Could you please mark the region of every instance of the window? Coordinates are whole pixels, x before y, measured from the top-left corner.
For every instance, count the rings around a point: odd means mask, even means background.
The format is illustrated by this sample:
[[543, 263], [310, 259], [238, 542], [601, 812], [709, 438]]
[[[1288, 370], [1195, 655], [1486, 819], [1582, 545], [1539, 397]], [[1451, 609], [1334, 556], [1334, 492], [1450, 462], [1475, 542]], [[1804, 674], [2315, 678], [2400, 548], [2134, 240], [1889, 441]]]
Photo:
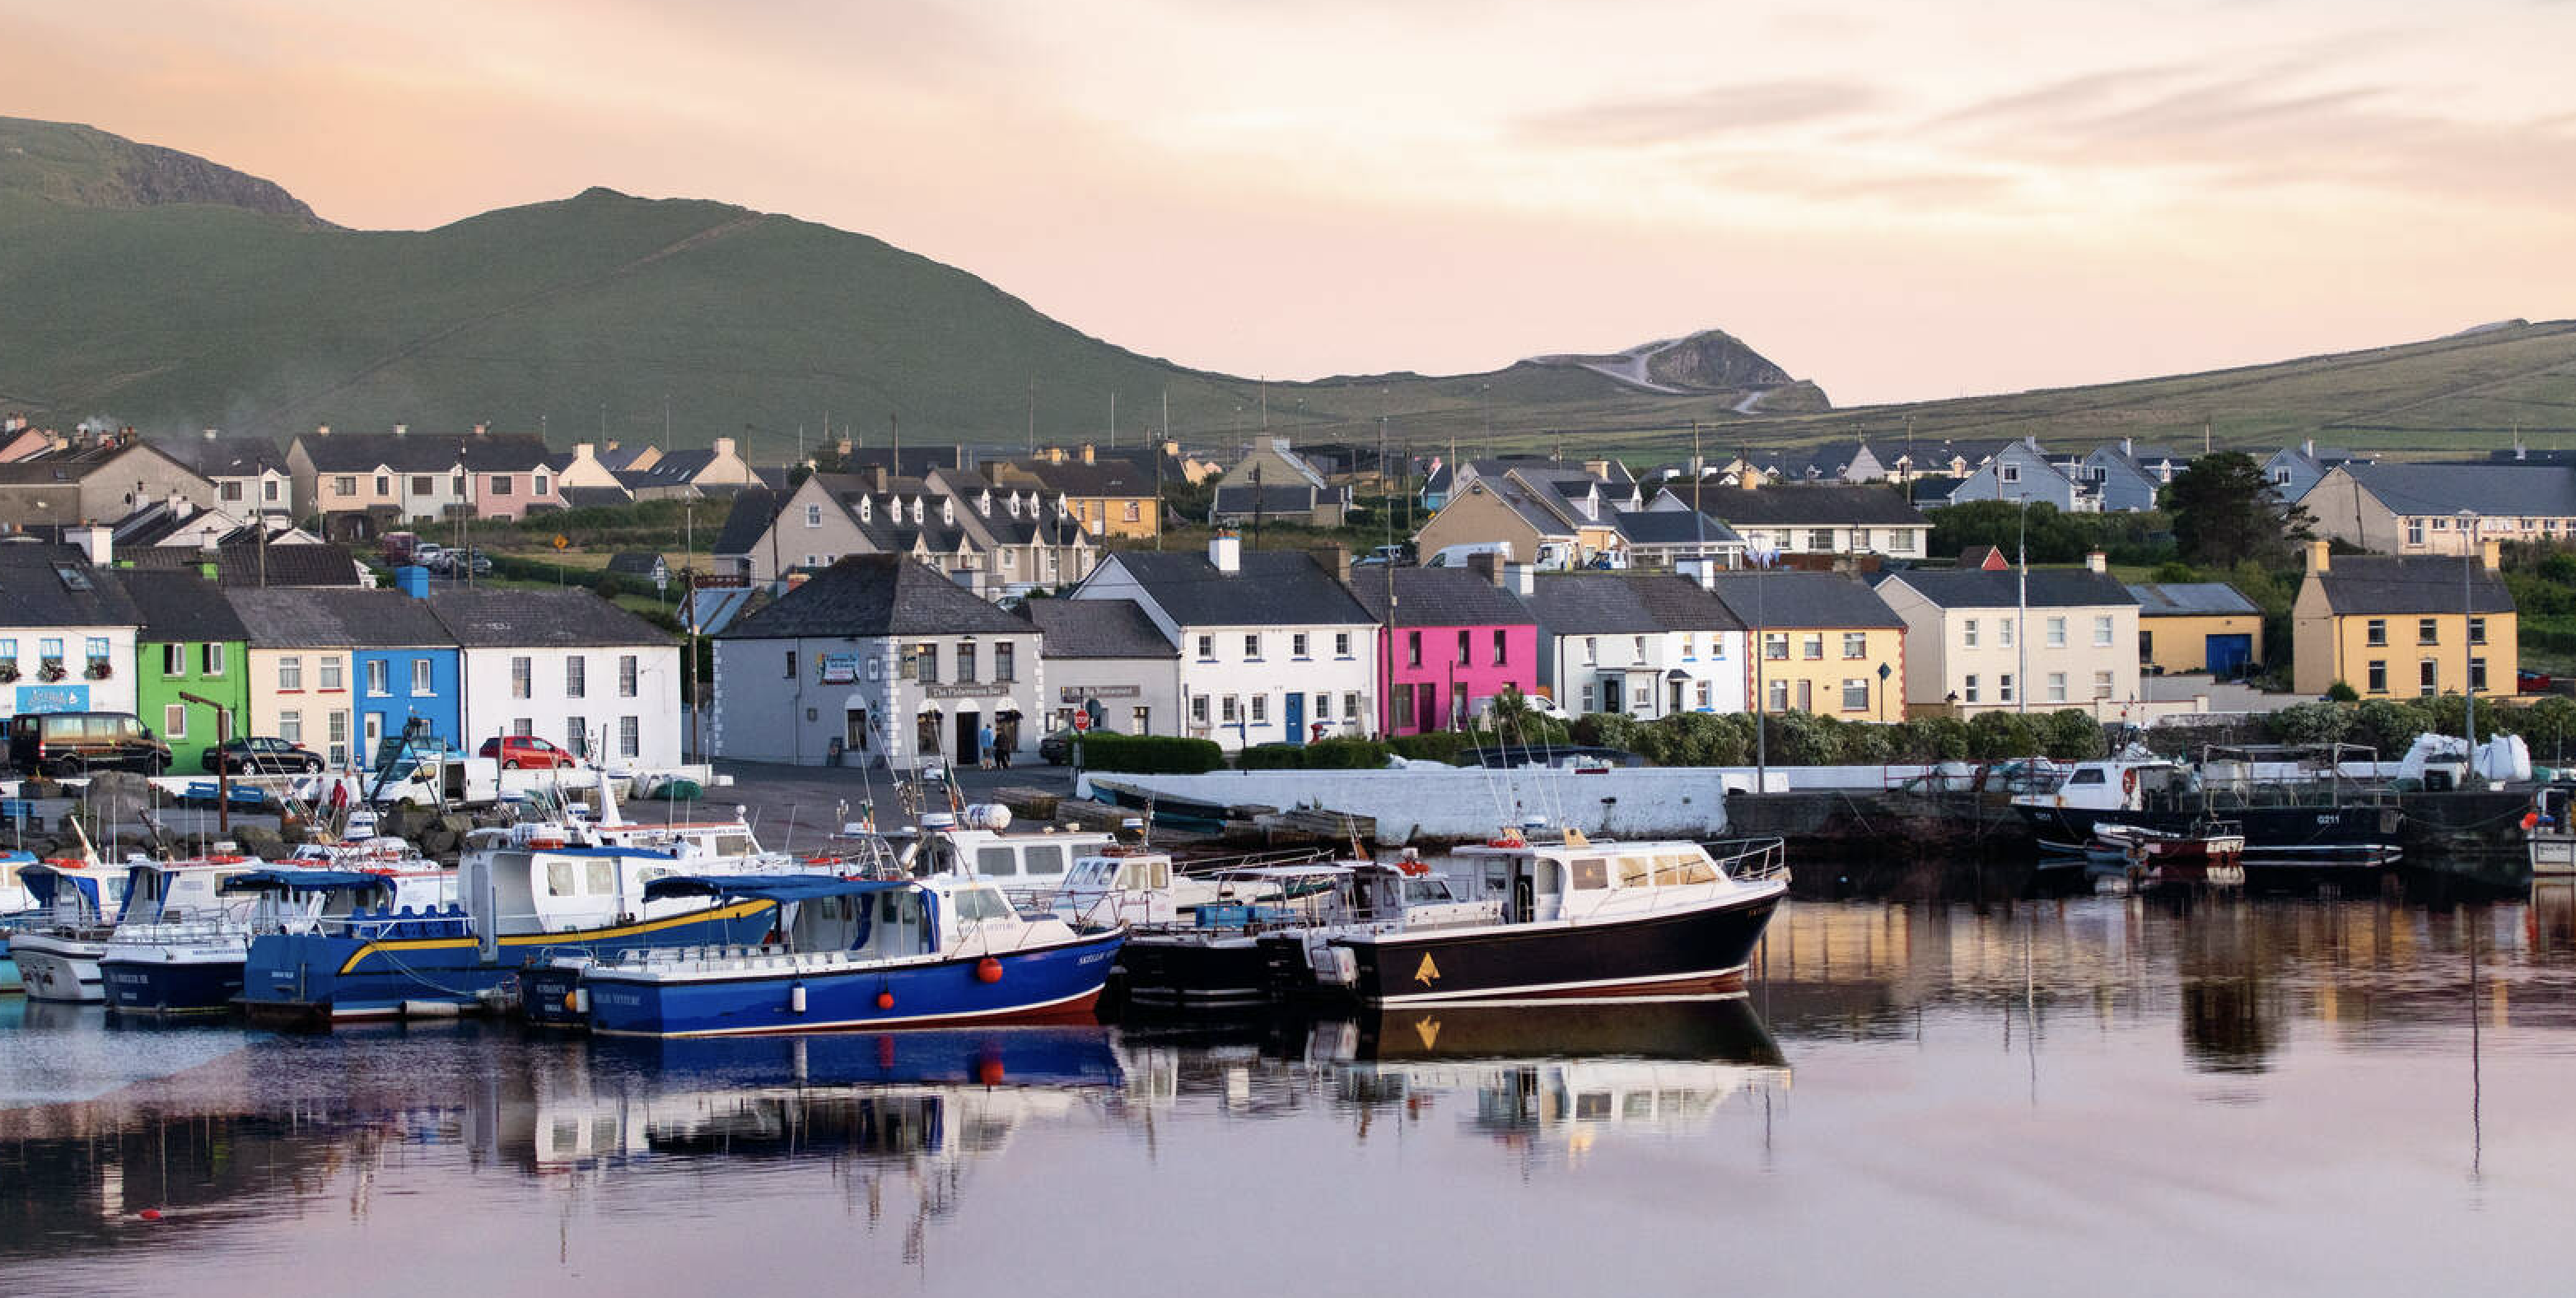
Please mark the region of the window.
[[619, 696], [633, 698], [639, 695], [639, 675], [640, 661], [638, 655], [620, 655], [619, 664]]
[[[568, 698], [581, 698], [586, 696], [586, 657], [576, 654], [567, 657], [565, 661], [565, 691]], [[794, 651], [789, 651], [788, 676], [794, 676]]]
[[1979, 621], [1973, 618], [1964, 620], [1962, 627], [1964, 647], [1971, 648], [1979, 647]]
[[2006, 484], [2018, 484], [2021, 480], [2020, 466], [2012, 464], [1999, 465], [1999, 481]]
[[2114, 620], [2112, 616], [2098, 615], [2093, 618], [2093, 638], [2092, 642], [2095, 647], [2109, 647], [2113, 644], [2114, 628]]
[[1505, 630], [1497, 629], [1492, 632], [1492, 666], [1505, 666], [1507, 659], [1507, 639]]
[[2067, 632], [2066, 619], [2061, 616], [2050, 616], [2045, 621], [2045, 642], [2048, 647], [2055, 648], [2065, 647], [2067, 643]]
[[1456, 662], [1460, 665], [1467, 665], [1471, 659], [1471, 633], [1464, 628], [1458, 631], [1458, 642]]
[[274, 478], [263, 480], [263, 496], [266, 501], [275, 502], [280, 499], [280, 483]]
[[326, 759], [331, 766], [337, 768], [347, 767], [349, 760], [349, 713], [344, 710], [333, 710], [327, 714], [326, 728], [327, 742]]
[[1872, 542], [1872, 532], [1866, 528], [1859, 528], [1854, 530], [1853, 537], [1853, 550], [1858, 551], [1865, 551], [1871, 548]]
[[1695, 696], [1696, 707], [1703, 711], [1712, 709], [1712, 684], [1704, 679], [1696, 683]]
[[2068, 685], [2066, 672], [2050, 672], [2047, 677], [2047, 701], [2054, 703], [2064, 703], [2068, 701]]
[[[208, 677], [221, 677], [227, 672], [226, 646], [219, 643], [207, 643], [200, 648], [201, 674]], [[0, 658], [15, 660], [14, 642], [0, 642]]]
[[319, 661], [319, 688], [326, 691], [339, 691], [345, 688], [343, 661], [335, 655], [322, 657]]
[[299, 711], [285, 710], [278, 714], [278, 737], [290, 744], [300, 744], [302, 740], [301, 716]]
[[1197, 657], [1202, 661], [1213, 661], [1213, 635], [1202, 634], [1197, 637]]
[[1867, 653], [1867, 641], [1866, 634], [1861, 632], [1845, 632], [1842, 637], [1842, 657], [1847, 660], [1855, 660], [1865, 658]]
[[428, 496], [434, 492], [434, 481], [430, 476], [420, 475], [411, 478], [410, 491], [416, 496]]
[[1267, 693], [1263, 692], [1250, 695], [1250, 721], [1255, 724], [1267, 724]]
[[531, 484], [531, 494], [541, 496], [547, 494], [547, 479], [543, 474], [532, 475]]
[[2418, 644], [2423, 645], [2433, 645], [2439, 643], [2437, 618], [2424, 618], [2419, 620]]
[[640, 717], [630, 715], [619, 718], [619, 753], [621, 758], [630, 760], [640, 758]]
[[1221, 709], [1221, 719], [1223, 723], [1232, 724], [1237, 721], [1239, 713], [1239, 697], [1230, 694], [1223, 697]]
[[1261, 639], [1259, 633], [1247, 633], [1244, 637], [1244, 656], [1247, 661], [1258, 661], [1261, 656]]
[[1681, 643], [1681, 656], [1686, 660], [1695, 658], [1695, 635], [1688, 633], [1684, 633]]
[[188, 710], [185, 704], [170, 704], [165, 706], [165, 723], [163, 729], [163, 737], [170, 739], [186, 739]]
[[525, 656], [516, 656], [511, 659], [511, 697], [521, 699], [532, 698], [532, 658]]
[[2384, 659], [2369, 660], [2367, 672], [2367, 692], [2373, 694], [2385, 694], [2388, 690], [2388, 679], [2387, 664]]
[[905, 674], [915, 678], [924, 684], [935, 684], [939, 682], [939, 650], [937, 644], [932, 642], [922, 642], [912, 646], [907, 655], [909, 669]]
[[2468, 689], [2472, 692], [2484, 693], [2487, 689], [2487, 660], [2483, 657], [2472, 656], [2469, 661], [2469, 674]]
[[1784, 712], [1790, 709], [1790, 682], [1784, 679], [1776, 679], [1768, 682], [1769, 696], [1768, 710], [1774, 712]]
[[1597, 665], [1598, 661], [1597, 637], [1585, 637], [1583, 642], [1584, 654], [1584, 661], [1586, 665]]
[[1346, 659], [1351, 656], [1351, 636], [1349, 632], [1336, 632], [1335, 652], [1337, 657]]
[[468, 486], [467, 475], [461, 471], [453, 475], [451, 494], [462, 500], [468, 495]]
[[333, 486], [335, 494], [346, 497], [352, 497], [358, 494], [357, 479], [354, 475], [339, 475], [334, 477]]
[[18, 643], [15, 638], [0, 639], [0, 661], [15, 663], [19, 658]]
[[2423, 520], [2419, 518], [2409, 518], [2406, 522], [2406, 543], [2413, 546], [2422, 546], [2425, 542], [2425, 528]]
[[48, 659], [59, 660], [63, 657], [64, 643], [60, 637], [45, 637], [40, 639], [40, 657]]
[[2437, 691], [2437, 666], [2435, 660], [2427, 658], [2419, 662], [2419, 694], [2426, 696], [2434, 695]]
[[585, 758], [592, 757], [592, 746], [590, 742], [586, 717], [576, 715], [566, 717], [564, 735], [566, 743], [573, 752]]
[[374, 697], [389, 694], [389, 663], [381, 659], [373, 659], [365, 663], [366, 692]]
[[508, 496], [512, 494], [512, 478], [507, 475], [494, 475], [491, 481], [491, 495], [498, 497]]
[[1417, 668], [1422, 665], [1421, 644], [1421, 632], [1413, 631], [1407, 634], [1407, 666]]
[[1962, 698], [1965, 703], [1974, 704], [1980, 702], [1980, 677], [1975, 674], [1968, 674], [1964, 680], [1964, 689]]
[[1593, 713], [1594, 709], [1594, 685], [1586, 684], [1580, 688], [1580, 711], [1585, 714]]
[[805, 511], [805, 527], [810, 528], [819, 528], [822, 523], [822, 511], [819, 504], [807, 504]]
[[2388, 642], [2386, 620], [2374, 618], [2366, 621], [2366, 647], [2385, 647]]
[[1632, 637], [1632, 653], [1630, 661], [1634, 663], [1642, 663], [1647, 659], [1646, 637], [1642, 635]]
[[2108, 700], [2114, 696], [2114, 673], [2109, 670], [2097, 670], [2093, 677], [2093, 697], [2098, 700]]
[[243, 497], [242, 485], [237, 481], [226, 481], [220, 484], [220, 498], [225, 501], [240, 501]]
[[433, 672], [431, 662], [425, 658], [414, 658], [411, 663], [411, 683], [410, 690], [413, 695], [424, 696], [433, 693]]
[[977, 646], [972, 643], [960, 643], [956, 649], [957, 682], [962, 684], [975, 682], [978, 655]]
[[109, 640], [103, 637], [88, 637], [85, 641], [85, 657], [93, 663], [104, 662], [109, 656]]
[[277, 666], [277, 684], [280, 691], [293, 691], [302, 689], [302, 665], [300, 657], [288, 656], [279, 658]]
[[1999, 673], [1997, 697], [1999, 702], [2009, 703], [2015, 700], [2015, 679], [2012, 673]]
[[1998, 643], [2001, 647], [2010, 648], [2014, 646], [2016, 629], [2014, 619], [1998, 619]]
[[1849, 712], [1861, 712], [1869, 709], [1869, 684], [1865, 678], [1845, 678], [1842, 682], [1842, 710]]
[[168, 643], [163, 646], [163, 658], [162, 673], [166, 676], [180, 676], [185, 674], [187, 660], [186, 647], [178, 643]]
[[[783, 679], [795, 680], [798, 675], [797, 651], [789, 650], [784, 652], [783, 673]], [[581, 697], [577, 691], [573, 696]]]
[[996, 683], [1012, 683], [1015, 679], [1015, 646], [1007, 643], [997, 643], [994, 647], [993, 678]]
[[1813, 661], [1824, 659], [1824, 637], [1822, 633], [1808, 633], [1801, 637], [1801, 659]]
[[2485, 617], [2471, 617], [2468, 621], [2468, 632], [2469, 642], [2473, 645], [2482, 645], [2487, 643], [2487, 623]]
[[1788, 634], [1784, 632], [1764, 632], [1763, 655], [1766, 661], [1786, 661], [1789, 656]]
[[1360, 716], [1361, 699], [1358, 692], [1345, 692], [1343, 696], [1343, 718], [1347, 721], [1357, 721]]
[[1308, 658], [1309, 642], [1308, 635], [1304, 633], [1294, 633], [1292, 637], [1291, 649], [1292, 657], [1300, 660]]
[[534, 718], [515, 718], [512, 724], [511, 735], [518, 737], [528, 737], [533, 736]]

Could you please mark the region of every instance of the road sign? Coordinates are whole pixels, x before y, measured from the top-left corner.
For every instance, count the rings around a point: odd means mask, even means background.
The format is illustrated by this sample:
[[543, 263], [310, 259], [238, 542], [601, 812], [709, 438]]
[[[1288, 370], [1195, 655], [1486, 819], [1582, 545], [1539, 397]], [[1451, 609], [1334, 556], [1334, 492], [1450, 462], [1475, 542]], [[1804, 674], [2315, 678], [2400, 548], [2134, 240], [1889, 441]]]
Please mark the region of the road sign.
[[551, 541], [552, 547], [559, 551], [567, 549], [569, 545], [569, 541], [567, 537], [561, 534], [556, 534]]
[[1078, 733], [1085, 732], [1090, 728], [1091, 720], [1087, 709], [1076, 708], [1073, 713], [1072, 720], [1073, 729]]

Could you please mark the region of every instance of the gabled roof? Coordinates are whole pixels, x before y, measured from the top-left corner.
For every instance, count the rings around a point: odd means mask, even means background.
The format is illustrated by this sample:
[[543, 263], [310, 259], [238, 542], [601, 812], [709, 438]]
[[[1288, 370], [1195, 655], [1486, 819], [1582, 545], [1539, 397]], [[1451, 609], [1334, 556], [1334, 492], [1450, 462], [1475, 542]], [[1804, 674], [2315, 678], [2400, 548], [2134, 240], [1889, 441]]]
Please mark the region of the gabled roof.
[[[1356, 573], [1350, 585], [1360, 604], [1381, 624], [1402, 627], [1500, 626], [1535, 624], [1536, 616], [1516, 595], [1468, 568], [1393, 567]], [[1393, 619], [1388, 616], [1388, 585], [1391, 579], [1395, 601]]]
[[285, 458], [271, 439], [259, 436], [220, 436], [212, 438], [170, 441], [165, 448], [172, 456], [205, 477], [249, 477], [268, 472], [285, 473], [289, 471]]
[[1464, 490], [1451, 495], [1444, 509], [1455, 507], [1459, 501], [1481, 495], [1492, 499], [1510, 509], [1544, 538], [1572, 540], [1577, 534], [1578, 521], [1572, 508], [1561, 500], [1553, 500], [1512, 475], [1471, 478]]
[[2576, 517], [2576, 465], [2525, 462], [2429, 463], [2385, 462], [2340, 466], [2353, 480], [2398, 515], [2449, 515], [2468, 509], [2484, 516]]
[[2342, 615], [2452, 615], [2462, 613], [2464, 602], [2477, 615], [2515, 612], [2515, 602], [2499, 576], [2476, 560], [2451, 556], [2336, 555], [2331, 557], [2328, 571], [2308, 575], [2320, 584], [2332, 612]]
[[1315, 487], [1305, 483], [1287, 485], [1265, 484], [1257, 488], [1249, 485], [1220, 486], [1215, 489], [1212, 513], [1216, 514], [1249, 516], [1257, 511], [1275, 514], [1306, 513], [1320, 505], [1343, 503], [1342, 494], [1335, 489]]
[[1128, 551], [1109, 554], [1086, 583], [1114, 565], [1127, 572], [1170, 620], [1181, 626], [1288, 625], [1344, 625], [1373, 623], [1374, 619], [1348, 589], [1304, 551], [1244, 548], [1235, 574], [1220, 573], [1204, 553]]
[[607, 572], [650, 578], [657, 569], [664, 568], [662, 556], [656, 552], [637, 551], [633, 552], [618, 552], [612, 555], [606, 567]]
[[2023, 601], [2031, 608], [2063, 607], [2133, 606], [2139, 603], [2123, 584], [2108, 574], [2084, 569], [2033, 569], [2028, 572], [2026, 599], [2022, 592], [2020, 574], [2013, 571], [1914, 569], [1880, 574], [1875, 583], [1878, 588], [1899, 579], [1931, 603], [1942, 608], [2012, 608]]
[[459, 645], [465, 648], [636, 646], [668, 645], [674, 637], [626, 610], [583, 590], [449, 589], [433, 591], [426, 602]]
[[138, 642], [218, 642], [247, 640], [247, 629], [222, 589], [193, 571], [174, 569], [136, 569], [120, 571], [117, 577], [143, 618], [137, 633]]
[[2142, 583], [2129, 585], [2128, 590], [2138, 600], [2142, 616], [2256, 615], [2261, 610], [2247, 598], [2227, 583]]
[[871, 637], [934, 634], [1014, 634], [1034, 632], [1035, 625], [990, 603], [918, 561], [901, 554], [850, 555], [821, 570], [774, 603], [732, 624], [721, 639], [776, 639], [814, 636]]
[[1136, 601], [1121, 599], [1078, 600], [1074, 599], [1032, 599], [1025, 604], [1025, 612], [1043, 636], [1042, 654], [1049, 658], [1175, 658], [1179, 652]]
[[141, 625], [142, 616], [113, 572], [91, 567], [78, 547], [30, 542], [0, 542], [0, 626], [15, 627]]
[[185, 547], [145, 547], [125, 552], [118, 560], [135, 568], [195, 570], [206, 561], [216, 563], [218, 583], [227, 588], [292, 587], [360, 587], [364, 579], [362, 567], [336, 546], [326, 544], [257, 544], [255, 540], [247, 544], [225, 544], [212, 553]]
[[655, 450], [648, 442], [633, 445], [613, 445], [597, 451], [595, 457], [602, 467], [613, 473], [631, 470], [637, 461]]
[[109, 443], [85, 447], [71, 446], [0, 464], [0, 484], [28, 486], [79, 482], [132, 454], [149, 454], [168, 461], [184, 471], [193, 472], [186, 464], [171, 457], [166, 450], [146, 442], [136, 441], [128, 443]]
[[454, 645], [455, 638], [425, 602], [397, 591], [314, 588], [229, 589], [224, 595], [246, 630], [245, 637], [254, 648], [439, 648]]
[[1736, 527], [1821, 526], [1928, 526], [1928, 520], [1901, 495], [1883, 486], [1814, 484], [1810, 485], [1777, 485], [1753, 489], [1730, 488], [1722, 492], [1703, 490], [1702, 508]]
[[581, 508], [630, 504], [634, 498], [631, 492], [622, 486], [574, 486], [558, 488], [558, 492], [567, 508]]
[[719, 555], [746, 555], [770, 531], [785, 503], [787, 493], [765, 489], [750, 489], [736, 494], [712, 552]]
[[1541, 626], [1554, 636], [1742, 629], [1744, 625], [1718, 598], [1689, 578], [1673, 575], [1631, 575], [1615, 573], [1579, 573], [1575, 574], [1542, 574], [1535, 578], [1533, 595], [1526, 601]]
[[1686, 509], [1668, 511], [1614, 511], [1612, 515], [1621, 534], [1633, 545], [1665, 545], [1711, 543], [1725, 545], [1742, 544], [1742, 537], [1725, 523], [1712, 517], [1698, 516]]
[[1713, 594], [1748, 625], [1776, 628], [1902, 628], [1903, 622], [1867, 584], [1856, 578], [1834, 573], [1778, 570], [1759, 573], [1721, 573], [1714, 582]]

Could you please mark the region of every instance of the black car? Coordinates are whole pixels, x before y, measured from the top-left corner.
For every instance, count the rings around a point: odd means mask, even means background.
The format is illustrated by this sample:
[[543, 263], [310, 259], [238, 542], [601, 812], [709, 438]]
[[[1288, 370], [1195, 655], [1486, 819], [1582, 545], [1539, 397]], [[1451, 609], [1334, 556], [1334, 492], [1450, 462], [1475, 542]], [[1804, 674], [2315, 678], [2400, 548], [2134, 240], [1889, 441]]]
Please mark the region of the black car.
[[1104, 728], [1095, 726], [1086, 731], [1078, 732], [1070, 728], [1061, 729], [1042, 738], [1039, 743], [1038, 754], [1041, 762], [1052, 765], [1062, 765], [1070, 762], [1072, 742], [1081, 736], [1112, 733]]
[[324, 769], [324, 760], [319, 754], [283, 739], [264, 737], [245, 737], [232, 740], [218, 748], [209, 747], [201, 757], [201, 768], [209, 773], [218, 772], [219, 766], [234, 774], [319, 773]]

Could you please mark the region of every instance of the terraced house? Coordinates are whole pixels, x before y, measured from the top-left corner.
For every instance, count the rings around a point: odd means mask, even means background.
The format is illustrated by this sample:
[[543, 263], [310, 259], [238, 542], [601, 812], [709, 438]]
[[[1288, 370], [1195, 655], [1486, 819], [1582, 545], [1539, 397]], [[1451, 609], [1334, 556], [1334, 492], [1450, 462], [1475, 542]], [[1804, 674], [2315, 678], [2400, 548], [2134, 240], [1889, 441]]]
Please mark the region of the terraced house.
[[[135, 643], [143, 618], [115, 572], [92, 564], [90, 552], [68, 545], [17, 543], [0, 546], [0, 715], [78, 711], [136, 711]], [[74, 530], [90, 534], [104, 551], [103, 527]]]
[[1756, 710], [1772, 713], [1802, 711], [1877, 722], [1900, 720], [1904, 717], [1905, 623], [1859, 578], [1838, 573], [1767, 571], [1719, 574], [1712, 579], [1710, 590], [1748, 628], [1746, 638], [1754, 647], [1744, 663], [1745, 695]]
[[2036, 569], [2023, 574], [2007, 570], [1911, 570], [1882, 574], [1872, 589], [1906, 625], [1902, 674], [1909, 713], [1972, 715], [1979, 711], [2084, 708], [2106, 719], [2121, 715], [2139, 699], [2138, 604], [2126, 587], [2108, 574], [2102, 556], [2095, 552], [2082, 570]]
[[2479, 553], [2483, 542], [2576, 540], [2576, 465], [2543, 461], [2493, 461], [2469, 463], [2392, 462], [2343, 464], [2328, 471], [2298, 503], [2313, 517], [2315, 532], [2377, 553], [2401, 555], [2458, 555]]
[[2518, 686], [2518, 617], [2514, 600], [2498, 574], [2498, 541], [2485, 541], [2477, 558], [2438, 556], [2331, 555], [2328, 541], [2310, 542], [2302, 585], [2293, 607], [2293, 684], [2300, 693], [2323, 694], [2340, 681], [2366, 699], [2474, 692], [2482, 697], [2514, 694]]
[[[249, 734], [247, 630], [220, 587], [199, 572], [182, 569], [134, 569], [117, 574], [141, 616], [134, 666], [138, 716], [171, 746], [173, 770], [184, 773], [198, 772], [202, 755], [226, 734]], [[182, 695], [215, 701], [213, 707]]]
[[325, 425], [295, 439], [286, 456], [299, 517], [320, 516], [333, 537], [373, 536], [408, 524], [457, 516], [516, 519], [535, 509], [563, 507], [560, 484], [543, 440], [532, 434], [495, 434], [479, 423], [469, 434], [413, 432], [404, 424], [385, 434], [334, 433]]
[[1674, 574], [1579, 573], [1538, 575], [1526, 600], [1538, 622], [1541, 684], [1569, 713], [1622, 712], [1645, 719], [1686, 712], [1737, 712], [1745, 709], [1744, 623], [1696, 579]]

